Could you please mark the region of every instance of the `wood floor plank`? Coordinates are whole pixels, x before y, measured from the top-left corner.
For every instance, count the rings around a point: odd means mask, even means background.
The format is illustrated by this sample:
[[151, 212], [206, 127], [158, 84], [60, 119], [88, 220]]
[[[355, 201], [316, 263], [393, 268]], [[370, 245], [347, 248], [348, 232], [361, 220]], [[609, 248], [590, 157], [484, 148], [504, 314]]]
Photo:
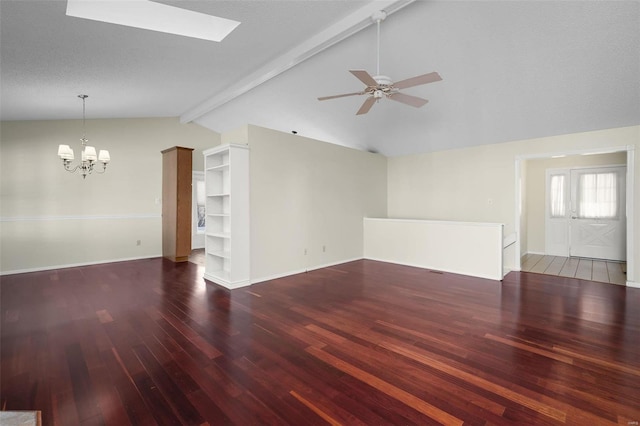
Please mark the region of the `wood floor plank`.
[[432, 368], [435, 368], [443, 372], [466, 381], [498, 395], [513, 401], [538, 413], [564, 423], [566, 418], [566, 412], [559, 409], [540, 402], [526, 396], [521, 393], [505, 387], [493, 382], [469, 373], [442, 362], [434, 358], [421, 353], [415, 350], [385, 343], [381, 346], [412, 359]]
[[399, 400], [434, 420], [446, 425], [462, 425], [463, 421], [447, 413], [407, 392], [368, 373], [354, 366], [349, 364], [322, 350], [310, 346], [306, 350], [319, 359], [334, 367], [371, 386]]
[[[73, 344], [66, 347], [66, 352], [71, 381], [73, 388], [74, 399], [77, 407], [79, 420], [82, 422], [92, 419], [100, 418], [101, 414], [98, 405], [98, 401], [94, 393], [93, 387], [81, 348], [79, 344]], [[101, 423], [101, 420], [95, 423]]]
[[640, 305], [640, 289], [591, 281], [597, 279], [625, 282], [624, 264], [528, 254], [521, 264], [544, 273], [512, 272], [500, 282], [366, 260], [356, 261], [233, 290], [222, 289], [201, 279], [202, 267], [192, 262], [177, 264], [159, 258], [0, 277], [0, 407], [10, 410], [41, 410], [45, 425], [103, 424], [108, 425], [238, 425], [261, 424], [293, 425], [446, 424], [528, 425], [631, 424], [640, 420], [640, 339], [640, 311], [628, 308]]

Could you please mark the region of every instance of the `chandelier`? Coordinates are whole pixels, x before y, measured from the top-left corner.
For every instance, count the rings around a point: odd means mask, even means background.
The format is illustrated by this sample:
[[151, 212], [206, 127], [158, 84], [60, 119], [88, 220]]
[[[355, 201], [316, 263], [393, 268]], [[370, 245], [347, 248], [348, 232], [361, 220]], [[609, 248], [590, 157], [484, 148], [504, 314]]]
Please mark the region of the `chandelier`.
[[[80, 171], [83, 177], [94, 172], [99, 173], [105, 173], [106, 167], [110, 160], [110, 156], [108, 150], [100, 150], [97, 155], [95, 147], [87, 145], [88, 140], [85, 131], [86, 124], [85, 111], [85, 101], [88, 95], [81, 94], [77, 96], [82, 99], [83, 105], [83, 137], [80, 139], [82, 143], [81, 159], [81, 163], [75, 166], [70, 165], [74, 158], [74, 153], [72, 148], [68, 145], [59, 145], [58, 152], [58, 156], [62, 159], [64, 168], [68, 171], [72, 173]], [[102, 164], [102, 171], [94, 168], [98, 161]]]

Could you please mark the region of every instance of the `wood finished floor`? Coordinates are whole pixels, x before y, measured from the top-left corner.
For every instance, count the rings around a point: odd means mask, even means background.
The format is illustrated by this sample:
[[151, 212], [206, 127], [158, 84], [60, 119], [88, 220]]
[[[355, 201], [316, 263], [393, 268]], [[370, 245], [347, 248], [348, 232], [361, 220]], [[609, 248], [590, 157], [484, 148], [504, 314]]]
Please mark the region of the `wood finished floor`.
[[541, 254], [527, 254], [522, 257], [521, 264], [522, 271], [539, 273], [564, 277], [568, 277], [622, 285], [626, 285], [626, 263], [602, 260], [570, 257], [539, 255]]
[[176, 264], [160, 259], [151, 259], [1, 277], [1, 356], [0, 405], [8, 410], [41, 410], [44, 425], [224, 425], [384, 425], [388, 424], [505, 425], [577, 425], [638, 424], [640, 415], [640, 289], [523, 272], [508, 274], [503, 283], [371, 261], [358, 261], [229, 291], [202, 281], [203, 268], [191, 262]]

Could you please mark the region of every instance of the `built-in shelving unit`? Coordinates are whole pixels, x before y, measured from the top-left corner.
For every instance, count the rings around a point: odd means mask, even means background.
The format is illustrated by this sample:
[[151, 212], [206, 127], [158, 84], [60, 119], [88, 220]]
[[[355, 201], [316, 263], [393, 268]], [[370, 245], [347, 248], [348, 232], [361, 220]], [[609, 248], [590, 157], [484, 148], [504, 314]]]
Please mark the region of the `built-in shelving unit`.
[[249, 265], [249, 153], [248, 145], [229, 144], [220, 146], [204, 151], [205, 167], [206, 215], [205, 251], [206, 257], [204, 278], [228, 288], [237, 288], [250, 284]]

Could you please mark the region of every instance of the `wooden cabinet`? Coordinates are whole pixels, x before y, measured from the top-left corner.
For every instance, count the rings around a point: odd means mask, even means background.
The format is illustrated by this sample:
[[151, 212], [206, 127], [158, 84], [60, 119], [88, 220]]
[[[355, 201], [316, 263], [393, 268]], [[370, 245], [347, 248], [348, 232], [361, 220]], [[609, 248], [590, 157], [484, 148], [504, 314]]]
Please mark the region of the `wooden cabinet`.
[[192, 153], [193, 149], [176, 146], [162, 151], [163, 156], [162, 181], [162, 252], [164, 257], [176, 262], [188, 261], [191, 249], [192, 191]]
[[205, 161], [205, 188], [206, 194], [205, 271], [204, 278], [228, 288], [237, 288], [250, 284], [249, 243], [250, 239], [249, 226], [249, 149], [247, 145], [229, 144], [220, 146], [204, 151]]

